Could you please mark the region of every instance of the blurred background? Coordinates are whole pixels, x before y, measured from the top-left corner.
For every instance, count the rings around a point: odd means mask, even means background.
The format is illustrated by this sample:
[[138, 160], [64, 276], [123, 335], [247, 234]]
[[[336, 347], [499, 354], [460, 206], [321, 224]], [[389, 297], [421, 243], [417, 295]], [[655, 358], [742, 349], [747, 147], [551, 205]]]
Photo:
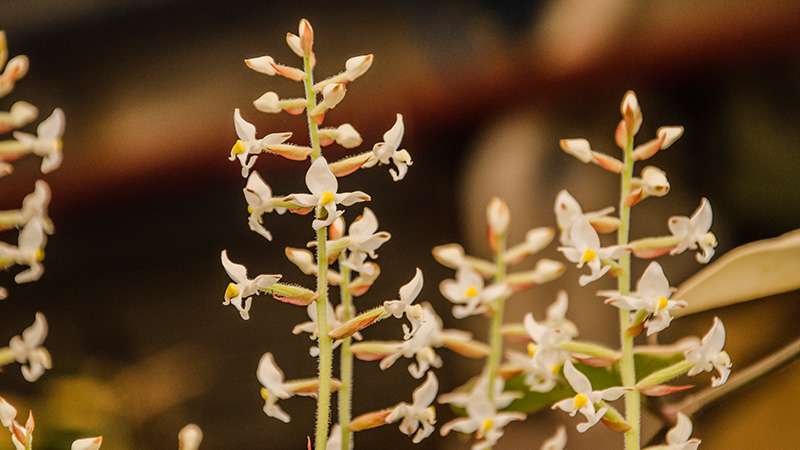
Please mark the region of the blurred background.
[[[296, 61], [282, 39], [305, 16], [316, 27], [317, 78], [340, 71], [347, 57], [374, 52], [374, 67], [349, 88], [346, 101], [328, 116], [328, 124], [353, 123], [369, 149], [403, 112], [406, 126], [405, 145], [415, 162], [404, 182], [393, 183], [385, 169], [361, 171], [341, 183], [373, 194], [371, 207], [394, 238], [380, 250], [383, 273], [369, 294], [356, 301], [362, 309], [392, 297], [419, 265], [426, 275], [423, 297], [435, 305], [449, 327], [457, 326], [436, 286], [452, 273], [432, 261], [431, 246], [461, 241], [471, 253], [487, 256], [483, 207], [492, 195], [504, 196], [513, 210], [512, 238], [521, 239], [529, 227], [555, 224], [551, 206], [557, 192], [566, 186], [590, 211], [615, 203], [617, 179], [596, 168], [580, 164], [557, 149], [559, 137], [587, 137], [596, 149], [614, 154], [613, 133], [624, 91], [635, 88], [646, 118], [639, 140], [650, 139], [659, 125], [685, 125], [685, 137], [653, 161], [669, 173], [672, 190], [667, 200], [649, 200], [634, 210], [633, 237], [664, 233], [669, 215], [690, 215], [703, 195], [712, 200], [719, 255], [745, 242], [781, 235], [800, 224], [800, 156], [800, 3], [793, 1], [608, 0], [385, 2], [193, 2], [177, 0], [9, 0], [0, 3], [0, 27], [7, 32], [11, 55], [23, 53], [31, 57], [31, 72], [1, 107], [25, 98], [45, 112], [58, 105], [66, 111], [65, 163], [47, 179], [54, 191], [51, 213], [58, 229], [47, 245], [46, 275], [37, 283], [17, 286], [3, 274], [11, 296], [0, 307], [0, 325], [8, 339], [31, 322], [35, 311], [44, 311], [52, 328], [47, 342], [56, 366], [35, 384], [26, 384], [14, 367], [3, 376], [2, 395], [37, 414], [37, 449], [62, 448], [75, 434], [105, 434], [104, 450], [175, 449], [179, 427], [190, 421], [203, 426], [206, 449], [301, 449], [313, 427], [313, 400], [295, 398], [283, 404], [294, 420], [287, 426], [262, 414], [255, 371], [261, 353], [272, 351], [289, 378], [315, 374], [307, 337], [289, 335], [292, 325], [306, 320], [305, 310], [257, 297], [247, 323], [220, 301], [228, 280], [218, 260], [221, 248], [256, 273], [284, 273], [286, 279], [313, 285], [283, 259], [283, 245], [301, 246], [313, 236], [306, 217], [266, 216], [273, 245], [248, 230], [239, 165], [226, 160], [235, 137], [231, 116], [235, 106], [264, 133], [293, 130], [297, 144], [305, 141], [304, 121], [294, 116], [258, 114], [250, 102], [269, 89], [289, 97], [303, 94], [299, 86], [247, 70], [242, 59], [267, 54], [286, 64]], [[797, 449], [792, 427], [800, 417], [791, 399], [800, 399], [800, 366], [795, 362], [705, 412], [694, 421], [704, 449]], [[733, 364], [743, 367], [798, 336], [798, 294], [792, 293], [717, 311], [727, 325]], [[541, 314], [561, 287], [571, 293], [570, 313], [585, 337], [615, 344], [616, 313], [596, 300], [593, 289], [577, 287], [577, 272], [571, 268], [561, 280], [512, 300], [506, 321], [519, 321], [526, 310]], [[562, 422], [568, 425], [571, 449], [619, 448], [619, 437], [601, 427], [581, 437], [568, 417], [544, 412], [509, 427], [500, 449], [533, 449]], [[383, 374], [374, 363], [356, 363], [355, 414], [409, 399], [413, 387], [402, 362]], [[305, 165], [263, 155], [255, 166], [277, 193], [302, 192]], [[4, 182], [3, 208], [14, 208], [33, 187], [39, 162], [29, 158]], [[437, 371], [444, 393], [468, 380], [481, 366], [442, 350], [446, 368]], [[393, 426], [357, 434], [358, 448], [413, 448]], [[663, 341], [708, 330], [713, 314], [702, 314], [676, 322]], [[675, 286], [699, 268], [687, 253], [664, 263], [667, 275]], [[467, 441], [433, 436], [416, 449], [465, 449]], [[399, 338], [397, 327], [387, 324], [368, 331], [369, 338]], [[457, 324], [484, 338], [485, 320], [474, 318]], [[646, 435], [656, 433], [660, 422], [648, 416]], [[332, 145], [326, 152], [334, 157], [348, 153]], [[440, 424], [452, 415], [440, 407]], [[552, 245], [544, 256], [559, 258]]]

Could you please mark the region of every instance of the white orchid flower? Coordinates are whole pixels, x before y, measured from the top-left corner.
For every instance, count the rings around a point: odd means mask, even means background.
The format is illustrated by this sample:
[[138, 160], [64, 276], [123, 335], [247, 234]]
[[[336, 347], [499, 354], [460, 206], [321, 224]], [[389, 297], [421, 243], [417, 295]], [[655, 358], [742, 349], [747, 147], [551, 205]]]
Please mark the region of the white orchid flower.
[[74, 441], [71, 446], [71, 450], [100, 450], [103, 440], [102, 436], [98, 436], [96, 437], [85, 438], [79, 439]]
[[44, 231], [48, 234], [52, 234], [54, 231], [53, 223], [48, 214], [48, 209], [51, 197], [51, 191], [49, 185], [43, 180], [37, 180], [35, 184], [35, 188], [33, 192], [25, 196], [22, 203], [21, 214], [21, 222], [26, 223], [35, 217], [41, 219]]
[[9, 341], [9, 347], [15, 359], [21, 365], [21, 371], [24, 378], [29, 382], [33, 382], [42, 376], [46, 369], [50, 369], [52, 365], [51, 357], [47, 349], [42, 346], [46, 338], [48, 330], [47, 323], [45, 317], [42, 313], [36, 313], [34, 323], [23, 331], [21, 335], [15, 336]]
[[452, 311], [453, 316], [460, 319], [485, 312], [496, 299], [509, 296], [511, 292], [510, 286], [503, 283], [496, 283], [484, 288], [484, 278], [469, 266], [464, 265], [457, 270], [455, 279], [448, 279], [440, 282], [440, 291], [444, 297], [455, 304]]
[[[299, 324], [293, 328], [292, 333], [296, 335], [303, 333], [309, 333], [310, 339], [315, 341], [317, 337], [318, 326], [317, 317], [316, 303], [312, 302], [307, 307], [307, 313], [310, 320]], [[330, 330], [338, 327], [342, 324], [343, 308], [337, 307], [336, 312], [329, 302], [327, 305], [327, 322]], [[309, 348], [310, 357], [319, 357], [319, 349], [316, 345]], [[333, 349], [336, 349], [343, 341], [338, 339], [333, 342]], [[352, 335], [357, 340], [363, 339], [359, 332]]]
[[517, 412], [502, 412], [498, 413], [494, 405], [485, 397], [477, 397], [466, 406], [467, 417], [454, 419], [443, 426], [440, 431], [441, 435], [445, 436], [452, 430], [468, 434], [475, 433], [478, 440], [471, 448], [473, 450], [485, 450], [494, 446], [504, 433], [503, 428], [512, 421], [525, 419], [525, 414]]
[[609, 297], [606, 302], [624, 310], [635, 311], [644, 310], [649, 314], [645, 324], [648, 335], [662, 331], [669, 326], [673, 318], [670, 312], [688, 305], [686, 301], [670, 299], [673, 291], [659, 263], [651, 262], [646, 269], [637, 283], [637, 290], [629, 295], [622, 295], [617, 291], [599, 291], [599, 295]]
[[18, 238], [18, 246], [15, 246], [0, 242], [0, 266], [7, 267], [13, 264], [25, 265], [29, 268], [15, 275], [15, 281], [19, 284], [39, 280], [44, 272], [44, 268], [41, 263], [45, 258], [44, 246], [46, 241], [45, 226], [41, 217], [33, 216], [25, 225], [20, 232]]
[[575, 222], [570, 230], [570, 237], [571, 245], [558, 248], [570, 262], [577, 263], [578, 268], [588, 265], [591, 273], [579, 276], [579, 284], [583, 286], [600, 278], [611, 269], [604, 261], [619, 258], [625, 250], [620, 246], [601, 247], [599, 237], [597, 233], [585, 217], [580, 217]]
[[669, 430], [666, 435], [666, 444], [662, 445], [648, 447], [644, 450], [697, 450], [702, 440], [695, 438], [691, 438], [692, 430], [692, 424], [690, 420], [685, 414], [678, 412], [676, 425]]
[[363, 167], [372, 167], [377, 163], [383, 165], [394, 163], [398, 170], [390, 169], [390, 173], [394, 181], [399, 181], [403, 179], [408, 171], [408, 167], [413, 164], [411, 157], [407, 150], [399, 149], [404, 133], [404, 126], [402, 114], [396, 114], [396, 122], [383, 136], [384, 141], [374, 145], [373, 150], [374, 159], [370, 159]]
[[680, 239], [680, 243], [669, 253], [673, 255], [682, 253], [688, 249], [694, 250], [699, 248], [699, 252], [696, 256], [696, 260], [701, 263], [708, 263], [713, 256], [714, 250], [717, 245], [716, 237], [710, 232], [713, 216], [710, 204], [706, 198], [702, 198], [700, 206], [694, 212], [691, 217], [679, 216], [674, 216], [669, 219], [668, 226], [672, 235]]
[[261, 290], [269, 287], [281, 279], [281, 275], [276, 274], [266, 275], [259, 275], [252, 279], [248, 278], [246, 266], [232, 262], [227, 255], [227, 250], [221, 251], [221, 261], [225, 270], [232, 281], [228, 285], [225, 291], [223, 303], [225, 305], [231, 304], [237, 309], [244, 320], [248, 320], [252, 300], [252, 296], [261, 294]]
[[267, 135], [260, 139], [256, 137], [256, 127], [251, 123], [242, 118], [240, 111], [237, 107], [234, 112], [234, 123], [238, 139], [235, 143], [231, 150], [229, 160], [233, 161], [238, 158], [242, 167], [242, 177], [247, 178], [250, 170], [255, 163], [258, 155], [268, 146], [281, 144], [291, 137], [291, 133], [272, 133]]
[[434, 349], [443, 345], [443, 333], [441, 320], [435, 314], [432, 308], [415, 305], [419, 315], [412, 324], [413, 328], [409, 330], [407, 326], [403, 326], [406, 340], [399, 344], [396, 351], [385, 356], [379, 363], [380, 370], [385, 370], [392, 366], [400, 357], [415, 358], [416, 362], [409, 365], [408, 370], [412, 377], [418, 379], [425, 375], [432, 366], [438, 368], [442, 366], [442, 360], [436, 353]]
[[723, 350], [725, 342], [726, 334], [724, 326], [721, 320], [715, 317], [712, 327], [699, 344], [695, 344], [685, 352], [685, 356], [686, 360], [692, 363], [693, 367], [689, 370], [688, 375], [693, 376], [703, 372], [708, 372], [716, 369], [720, 377], [712, 377], [712, 386], [716, 387], [720, 386], [726, 382], [729, 376], [732, 365], [730, 357], [727, 352]]
[[531, 391], [544, 393], [552, 391], [558, 383], [560, 369], [567, 357], [562, 356], [562, 352], [550, 350], [544, 351], [539, 351], [534, 344], [530, 344], [528, 348], [528, 353], [526, 354], [514, 351], [507, 351], [506, 355], [509, 365], [519, 370], [524, 377], [524, 382]]
[[511, 362], [521, 368], [526, 375], [525, 382], [532, 390], [539, 392], [548, 392], [555, 387], [560, 369], [565, 362], [570, 359], [570, 353], [558, 347], [563, 343], [568, 342], [578, 333], [573, 324], [564, 318], [567, 304], [565, 293], [561, 292], [558, 299], [548, 310], [548, 320], [544, 322], [537, 322], [532, 314], [528, 313], [524, 319], [525, 330], [533, 341], [528, 347], [528, 356], [511, 352], [508, 355]]
[[[461, 408], [466, 408], [468, 404], [474, 403], [487, 398], [488, 389], [487, 388], [488, 378], [484, 372], [477, 380], [469, 391], [459, 391], [443, 394], [438, 399], [439, 403], [452, 405]], [[504, 391], [505, 381], [501, 378], [494, 379], [493, 393], [494, 405], [496, 409], [502, 409], [507, 407], [515, 400], [524, 397], [523, 392], [509, 391]]]
[[365, 263], [367, 255], [373, 259], [377, 258], [376, 250], [391, 238], [390, 233], [384, 231], [378, 232], [378, 221], [371, 209], [365, 207], [361, 216], [352, 223], [349, 228], [349, 242], [348, 247], [350, 253], [344, 264], [357, 272], [369, 274], [370, 266]]
[[574, 197], [567, 190], [562, 190], [557, 195], [554, 208], [558, 227], [560, 231], [560, 243], [564, 246], [572, 246], [573, 244], [570, 238], [570, 234], [572, 227], [578, 219], [583, 218], [591, 221], [593, 219], [611, 214], [614, 210], [613, 206], [592, 212], [584, 213], [580, 205]]
[[259, 234], [268, 240], [272, 240], [272, 235], [263, 225], [263, 214], [275, 211], [279, 214], [284, 214], [287, 208], [274, 206], [275, 199], [272, 195], [272, 191], [269, 185], [266, 184], [256, 170], [249, 175], [247, 183], [243, 191], [248, 207], [249, 216], [248, 223], [251, 230]]
[[344, 213], [336, 209], [337, 205], [349, 206], [356, 203], [370, 200], [370, 196], [361, 191], [338, 193], [338, 180], [330, 170], [324, 157], [320, 157], [314, 160], [306, 174], [305, 181], [311, 194], [293, 194], [287, 197], [287, 201], [292, 201], [304, 207], [317, 207], [325, 210], [327, 216], [323, 219], [314, 219], [312, 226], [316, 230], [331, 224]]
[[285, 423], [290, 422], [290, 416], [276, 403], [280, 400], [289, 398], [294, 395], [289, 389], [284, 382], [284, 374], [275, 362], [273, 355], [270, 353], [265, 353], [261, 358], [257, 370], [257, 379], [262, 384], [261, 395], [265, 402], [263, 410], [266, 415], [277, 419]]
[[413, 304], [421, 291], [423, 286], [423, 275], [421, 269], [417, 268], [413, 278], [399, 289], [399, 299], [384, 301], [383, 306], [388, 313], [398, 319], [405, 315], [411, 325], [410, 329], [405, 323], [403, 326], [405, 339], [409, 339], [416, 331], [420, 324], [423, 312], [422, 306]]
[[184, 426], [178, 433], [179, 449], [177, 450], [198, 450], [203, 439], [203, 434], [202, 429], [197, 425], [192, 423]]
[[576, 393], [574, 397], [562, 400], [556, 403], [552, 406], [553, 410], [557, 408], [569, 413], [572, 417], [579, 412], [586, 418], [586, 422], [577, 425], [578, 432], [584, 432], [601, 420], [607, 411], [607, 407], [603, 407], [596, 409], [595, 404], [603, 400], [610, 401], [618, 399], [624, 395], [626, 389], [622, 387], [614, 387], [597, 391], [593, 390], [590, 380], [582, 373], [576, 369], [570, 360], [567, 360], [564, 365], [564, 374], [569, 384]]
[[13, 136], [35, 155], [43, 157], [41, 168], [42, 173], [48, 173], [57, 169], [60, 165], [63, 159], [62, 146], [63, 148], [62, 138], [65, 126], [65, 117], [63, 112], [60, 108], [56, 108], [50, 116], [39, 124], [37, 128], [37, 134], [33, 135], [29, 133], [14, 131]]
[[411, 404], [403, 402], [394, 407], [386, 419], [386, 423], [394, 423], [402, 418], [399, 428], [402, 433], [410, 436], [414, 434], [412, 441], [415, 444], [420, 442], [431, 434], [435, 430], [434, 425], [436, 422], [436, 412], [435, 408], [432, 404], [438, 392], [438, 381], [433, 372], [429, 372], [424, 383], [415, 389], [412, 396], [413, 400]]
[[545, 324], [552, 329], [557, 331], [562, 334], [573, 338], [577, 336], [578, 332], [577, 328], [573, 322], [566, 318], [566, 314], [569, 304], [567, 292], [561, 289], [557, 294], [556, 300], [547, 307]]
[[565, 427], [561, 426], [557, 429], [555, 434], [544, 442], [540, 448], [540, 450], [564, 450], [566, 446], [567, 440], [567, 436]]

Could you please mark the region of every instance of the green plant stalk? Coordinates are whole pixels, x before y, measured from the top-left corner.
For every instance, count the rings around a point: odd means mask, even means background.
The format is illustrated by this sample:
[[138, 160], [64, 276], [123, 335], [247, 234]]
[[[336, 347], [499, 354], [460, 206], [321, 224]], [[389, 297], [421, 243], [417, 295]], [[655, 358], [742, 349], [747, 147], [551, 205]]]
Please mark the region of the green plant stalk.
[[[624, 166], [621, 176], [620, 201], [619, 205], [620, 215], [620, 225], [618, 229], [618, 245], [627, 245], [629, 241], [630, 219], [630, 208], [626, 203], [626, 199], [630, 195], [634, 161], [632, 156], [633, 148], [633, 134], [629, 133], [624, 152]], [[630, 326], [630, 313], [620, 308], [619, 315], [621, 350], [621, 358], [619, 364], [623, 386], [633, 388], [636, 384], [636, 378], [633, 345], [634, 338], [628, 335], [627, 331]], [[640, 426], [641, 408], [640, 393], [634, 389], [625, 393], [625, 407], [626, 421], [631, 428], [625, 433], [625, 450], [640, 450]], [[629, 252], [625, 252], [619, 260], [618, 289], [621, 295], [628, 295], [630, 291], [631, 269]]]
[[[317, 297], [316, 301], [318, 346], [320, 351], [318, 372], [319, 386], [317, 401], [315, 443], [315, 450], [326, 450], [329, 429], [330, 415], [330, 404], [332, 369], [332, 345], [329, 330], [327, 314], [328, 294], [327, 274], [328, 270], [327, 253], [327, 235], [328, 227], [322, 227], [316, 231], [318, 272], [317, 279]], [[305, 75], [304, 84], [307, 103], [306, 112], [309, 131], [309, 138], [312, 149], [312, 161], [321, 156], [318, 127], [310, 113], [316, 106], [316, 95], [313, 89], [313, 73], [309, 55], [305, 55], [303, 59]], [[321, 208], [317, 208], [316, 217], [320, 219]]]
[[[487, 374], [488, 396], [490, 402], [494, 403], [494, 384], [502, 356], [503, 348], [502, 326], [503, 322], [504, 308], [506, 299], [501, 297], [495, 300], [492, 306], [492, 313], [489, 334], [489, 338], [490, 352], [488, 356], [487, 367]], [[496, 236], [496, 269], [494, 277], [494, 282], [501, 282], [505, 279], [506, 273], [506, 263], [503, 256], [505, 252], [506, 242], [506, 238], [503, 234], [502, 236]]]
[[[338, 416], [341, 432], [341, 450], [350, 450], [353, 439], [352, 433], [349, 429], [351, 417], [353, 378], [353, 356], [351, 350], [351, 342], [352, 338], [348, 336], [342, 340], [340, 348], [340, 374], [341, 384], [338, 394]], [[341, 275], [340, 289], [341, 303], [343, 310], [343, 322], [350, 320], [354, 315], [354, 310], [352, 302], [352, 295], [349, 288], [351, 275], [350, 268], [343, 264], [345, 260], [345, 252], [342, 252], [339, 258], [339, 268]]]

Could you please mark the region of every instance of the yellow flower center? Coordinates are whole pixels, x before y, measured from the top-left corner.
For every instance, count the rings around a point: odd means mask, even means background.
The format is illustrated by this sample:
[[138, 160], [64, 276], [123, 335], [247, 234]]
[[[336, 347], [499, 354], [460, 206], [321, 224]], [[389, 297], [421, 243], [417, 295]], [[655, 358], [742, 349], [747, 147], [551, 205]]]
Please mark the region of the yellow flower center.
[[485, 419], [484, 419], [479, 430], [479, 438], [482, 438], [483, 435], [493, 428], [494, 424], [494, 423], [493, 419], [489, 418]]
[[587, 396], [582, 393], [578, 393], [574, 398], [574, 404], [576, 409], [579, 409], [583, 407], [588, 404], [589, 400]]
[[45, 258], [45, 252], [43, 248], [38, 248], [35, 254], [35, 260], [39, 262], [43, 261]]
[[561, 368], [562, 367], [558, 364], [552, 364], [550, 367], [551, 372], [555, 375], [558, 375], [559, 372]]
[[429, 406], [426, 410], [430, 419], [431, 422], [435, 422], [436, 420], [436, 410], [434, 406]]
[[334, 201], [335, 197], [333, 192], [328, 191], [324, 191], [320, 197], [320, 205], [325, 205], [329, 204]]
[[536, 345], [533, 343], [528, 343], [527, 348], [527, 352], [529, 356], [529, 357], [533, 358], [535, 356], [537, 349]]
[[470, 286], [465, 290], [464, 295], [467, 298], [472, 298], [476, 297], [479, 293], [477, 288], [473, 286]]
[[254, 210], [252, 206], [248, 205], [247, 208], [248, 213], [251, 214], [252, 214]]
[[62, 151], [63, 146], [63, 142], [62, 139], [57, 138], [56, 140], [55, 138], [54, 146], [56, 150], [57, 151]]
[[585, 249], [583, 253], [581, 260], [583, 263], [587, 263], [597, 258], [597, 252], [593, 249]]
[[229, 300], [238, 296], [240, 291], [237, 285], [231, 282], [232, 283], [229, 283], [225, 291], [225, 298]]
[[265, 402], [268, 401], [270, 395], [268, 390], [264, 387], [263, 386], [260, 390], [260, 395], [261, 397]]
[[244, 143], [240, 140], [237, 140], [233, 146], [231, 150], [231, 155], [238, 155], [242, 154], [246, 152], [246, 148]]
[[668, 300], [666, 297], [662, 296], [658, 298], [657, 306], [657, 310], [662, 310], [666, 308], [668, 304]]

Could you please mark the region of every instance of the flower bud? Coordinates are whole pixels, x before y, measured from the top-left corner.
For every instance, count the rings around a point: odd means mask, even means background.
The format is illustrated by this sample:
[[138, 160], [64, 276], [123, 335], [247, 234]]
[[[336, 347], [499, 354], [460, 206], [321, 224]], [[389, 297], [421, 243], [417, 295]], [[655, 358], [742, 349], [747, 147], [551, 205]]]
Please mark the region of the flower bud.
[[620, 107], [621, 113], [626, 126], [627, 135], [633, 136], [638, 132], [642, 122], [642, 113], [635, 92], [628, 90], [624, 96]]
[[344, 217], [340, 216], [329, 226], [329, 240], [337, 240], [343, 237], [346, 229]]
[[345, 71], [346, 79], [351, 82], [358, 78], [368, 71], [372, 64], [374, 58], [372, 54], [363, 55], [349, 58], [345, 64]]
[[181, 429], [178, 435], [179, 445], [179, 450], [198, 450], [203, 438], [203, 433], [200, 427], [195, 424], [188, 424]]
[[670, 185], [666, 177], [665, 172], [658, 168], [653, 166], [647, 166], [642, 171], [642, 187], [646, 196], [663, 197], [670, 191]]
[[6, 428], [10, 427], [17, 415], [17, 411], [14, 406], [7, 402], [4, 398], [0, 397], [0, 423]]
[[300, 37], [290, 32], [287, 32], [286, 37], [286, 42], [290, 49], [298, 56], [302, 58], [304, 56], [302, 47]]
[[308, 158], [313, 151], [311, 147], [305, 146], [300, 146], [292, 144], [276, 144], [266, 146], [265, 150], [269, 152], [283, 157], [290, 160], [297, 161], [302, 161]]
[[486, 211], [490, 234], [494, 236], [506, 235], [510, 219], [510, 212], [506, 203], [498, 197], [495, 197], [490, 200]]
[[329, 164], [329, 168], [334, 175], [338, 177], [342, 177], [350, 174], [362, 167], [373, 158], [373, 154], [371, 151], [344, 158]]
[[592, 151], [589, 142], [585, 139], [561, 139], [559, 142], [561, 149], [565, 152], [585, 163], [589, 163], [593, 158]]
[[304, 55], [310, 55], [312, 52], [314, 40], [314, 34], [313, 29], [309, 21], [305, 18], [300, 20], [298, 28], [299, 32], [300, 46]]
[[337, 133], [336, 142], [340, 145], [345, 148], [353, 148], [359, 146], [362, 142], [362, 138], [355, 128], [349, 124], [341, 124], [337, 129]]
[[86, 438], [76, 440], [72, 443], [71, 450], [99, 450], [103, 441], [102, 436], [96, 436], [98, 437]]
[[278, 113], [282, 111], [280, 104], [279, 96], [275, 92], [269, 91], [264, 94], [254, 101], [253, 104], [257, 110], [267, 113]]
[[314, 301], [317, 297], [317, 293], [301, 286], [283, 283], [275, 283], [263, 290], [272, 295], [276, 300], [294, 305], [305, 306]]
[[682, 126], [669, 126], [658, 128], [657, 133], [657, 137], [663, 141], [660, 149], [665, 149], [672, 145], [676, 141], [683, 135], [684, 129]]
[[276, 72], [273, 66], [274, 66], [275, 62], [273, 58], [269, 56], [262, 56], [260, 57], [252, 58], [244, 60], [245, 64], [251, 69], [257, 72], [271, 76], [276, 75]]
[[28, 71], [29, 67], [29, 59], [24, 55], [18, 55], [8, 61], [3, 74], [4, 77], [7, 76], [16, 81], [20, 79], [26, 75]]
[[298, 267], [305, 275], [314, 275], [317, 271], [317, 266], [313, 254], [309, 250], [291, 247], [285, 247], [285, 254], [288, 260]]
[[354, 418], [350, 423], [349, 430], [355, 432], [375, 428], [386, 424], [386, 418], [392, 413], [392, 408], [388, 408], [383, 410], [366, 413]]
[[388, 314], [384, 307], [380, 306], [372, 309], [360, 314], [352, 319], [342, 324], [328, 333], [331, 338], [335, 339], [339, 339], [351, 336], [355, 333], [364, 329], [388, 316]]

